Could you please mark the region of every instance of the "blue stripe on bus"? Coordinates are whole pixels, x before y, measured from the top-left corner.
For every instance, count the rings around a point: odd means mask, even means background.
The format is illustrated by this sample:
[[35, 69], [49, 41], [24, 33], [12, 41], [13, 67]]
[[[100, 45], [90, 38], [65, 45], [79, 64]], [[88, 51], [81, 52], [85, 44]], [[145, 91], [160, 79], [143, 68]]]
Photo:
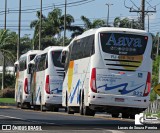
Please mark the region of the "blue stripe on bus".
[[21, 90], [21, 87], [22, 89], [21, 85], [20, 85], [17, 91], [18, 91], [16, 95], [16, 99], [18, 99], [19, 98], [21, 93], [20, 94]]
[[40, 86], [39, 88], [36, 96], [36, 101], [37, 101], [40, 90]]
[[55, 91], [57, 92], [55, 93], [61, 93], [63, 91], [61, 89], [55, 88], [57, 89], [53, 89], [52, 92]]
[[69, 99], [70, 103], [72, 103], [77, 90], [79, 87], [80, 83], [80, 79], [79, 79], [76, 85], [76, 87], [71, 91], [74, 93], [70, 93]]
[[126, 90], [126, 89], [128, 85], [128, 83], [124, 83], [122, 84], [110, 87], [106, 86], [108, 85], [106, 84], [102, 86], [97, 87], [97, 89], [104, 87], [105, 87], [105, 89], [106, 91], [116, 89], [122, 87], [123, 87], [123, 88], [120, 93], [123, 95], [123, 94], [127, 94], [136, 90], [140, 88], [146, 84], [139, 85], [141, 86], [135, 88], [131, 90]]

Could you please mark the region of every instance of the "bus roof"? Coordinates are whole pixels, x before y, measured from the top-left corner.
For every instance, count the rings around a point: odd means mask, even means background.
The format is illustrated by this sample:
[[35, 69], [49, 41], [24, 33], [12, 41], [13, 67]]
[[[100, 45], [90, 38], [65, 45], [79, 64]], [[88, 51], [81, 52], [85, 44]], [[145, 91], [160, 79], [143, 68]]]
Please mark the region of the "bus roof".
[[66, 47], [58, 46], [50, 46], [46, 48], [43, 50], [43, 51], [37, 54], [38, 55], [46, 53], [50, 51], [51, 51], [55, 50], [53, 51], [62, 50]]
[[20, 58], [26, 56], [33, 54], [37, 54], [42, 50], [31, 50], [26, 53], [21, 55]]
[[78, 39], [82, 38], [86, 36], [92, 35], [100, 32], [110, 31], [111, 32], [128, 32], [133, 33], [144, 34], [149, 33], [147, 31], [143, 30], [136, 29], [126, 28], [111, 27], [100, 27], [102, 28], [92, 29], [88, 30], [83, 33], [75, 38]]

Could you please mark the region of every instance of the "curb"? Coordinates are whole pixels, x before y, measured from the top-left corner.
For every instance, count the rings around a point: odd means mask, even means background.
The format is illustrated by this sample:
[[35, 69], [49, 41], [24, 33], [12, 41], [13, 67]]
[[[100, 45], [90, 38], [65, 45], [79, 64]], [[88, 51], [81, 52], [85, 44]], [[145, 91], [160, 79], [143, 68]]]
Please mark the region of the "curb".
[[16, 104], [14, 103], [0, 103], [0, 106], [16, 106]]

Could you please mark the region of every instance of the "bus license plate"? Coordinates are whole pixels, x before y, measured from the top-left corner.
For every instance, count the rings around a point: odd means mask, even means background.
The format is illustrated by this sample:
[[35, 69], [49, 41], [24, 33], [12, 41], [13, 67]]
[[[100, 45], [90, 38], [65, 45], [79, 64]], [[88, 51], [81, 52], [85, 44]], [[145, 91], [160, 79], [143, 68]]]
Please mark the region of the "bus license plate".
[[124, 102], [124, 98], [115, 98], [115, 101], [118, 102]]

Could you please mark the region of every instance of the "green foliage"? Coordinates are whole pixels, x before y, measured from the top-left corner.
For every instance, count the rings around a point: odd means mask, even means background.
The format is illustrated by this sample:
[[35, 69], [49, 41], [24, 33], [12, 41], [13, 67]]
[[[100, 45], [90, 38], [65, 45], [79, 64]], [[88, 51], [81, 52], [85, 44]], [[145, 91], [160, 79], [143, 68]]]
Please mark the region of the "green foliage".
[[155, 91], [152, 89], [150, 93], [150, 101], [152, 102], [156, 100], [157, 99], [157, 95]]
[[116, 17], [114, 20], [114, 25], [113, 23], [114, 27], [120, 27], [127, 28], [131, 28], [132, 27], [134, 29], [141, 29], [141, 27], [142, 27], [140, 22], [138, 21], [140, 20], [135, 21], [128, 18], [127, 17], [122, 19], [120, 17]]
[[13, 32], [12, 32], [8, 30], [0, 30], [0, 51], [3, 55], [3, 56], [9, 60], [14, 61], [15, 57], [13, 53], [14, 46], [13, 41], [15, 38], [15, 34], [17, 33]]
[[[159, 65], [160, 61], [160, 56], [156, 57], [157, 58], [153, 61], [152, 74], [152, 88], [153, 88], [157, 85], [158, 85], [159, 70], [159, 67], [160, 63]], [[156, 100], [156, 95], [157, 95], [154, 90], [151, 90], [150, 96], [150, 100], [152, 101]]]
[[[44, 49], [49, 46], [57, 46], [61, 45], [60, 43], [64, 42], [57, 43], [57, 40], [58, 42], [61, 35], [61, 34], [64, 30], [64, 15], [62, 15], [62, 10], [57, 8], [56, 8], [52, 10], [54, 11], [49, 12], [47, 17], [46, 18], [43, 14], [42, 18], [42, 22], [41, 39], [41, 49]], [[39, 41], [39, 31], [40, 19], [40, 15], [38, 11], [37, 13], [37, 17], [38, 19], [31, 22], [30, 27], [36, 29], [34, 30], [34, 34], [33, 41], [34, 49], [38, 49]], [[72, 25], [71, 25], [74, 21], [74, 17], [69, 14], [67, 14], [66, 17], [66, 29], [70, 31], [71, 31], [76, 27], [72, 27]], [[58, 39], [57, 37], [58, 35]]]
[[15, 90], [11, 88], [5, 88], [4, 90], [0, 90], [0, 97], [7, 98], [14, 98], [15, 94]]
[[[25, 35], [22, 37], [21, 38], [20, 42], [21, 40], [20, 49], [19, 53], [20, 51], [20, 55], [21, 55], [27, 52], [32, 49], [33, 45], [32, 47], [32, 41], [29, 37], [29, 35]], [[17, 48], [17, 47], [16, 46], [16, 48]], [[17, 52], [17, 49], [16, 50]]]
[[93, 20], [93, 22], [90, 21], [90, 19], [84, 16], [81, 16], [81, 20], [82, 20], [84, 24], [84, 28], [80, 27], [76, 27], [74, 30], [74, 31], [71, 36], [73, 39], [73, 37], [81, 34], [85, 31], [90, 29], [97, 28], [101, 27], [105, 25], [105, 21], [100, 19], [97, 19]]
[[[14, 88], [15, 86], [15, 76], [10, 74], [5, 74], [4, 83], [4, 88], [10, 87], [8, 88]], [[0, 74], [0, 87], [2, 84], [2, 74]]]
[[158, 83], [159, 70], [160, 56], [156, 57], [157, 58], [153, 61], [152, 74], [152, 87], [155, 87]]
[[[49, 12], [47, 17], [46, 18], [43, 14], [42, 17], [42, 21], [41, 38], [41, 49], [43, 49], [49, 46], [60, 46], [64, 43], [63, 42], [61, 35], [64, 30], [64, 16], [61, 9], [56, 8]], [[66, 30], [71, 31], [71, 38], [73, 38], [76, 36], [81, 34], [85, 31], [92, 28], [97, 28], [102, 26], [106, 23], [103, 20], [99, 19], [97, 19], [92, 22], [87, 18], [84, 16], [81, 17], [81, 18], [84, 23], [85, 27], [83, 28], [79, 26], [77, 26], [71, 25], [74, 23], [74, 19], [72, 15], [68, 14], [66, 14]], [[32, 42], [34, 46], [34, 49], [38, 49], [39, 41], [39, 33], [40, 17], [39, 10], [37, 13], [37, 17], [38, 19], [31, 22], [30, 27], [35, 29], [34, 32], [33, 40]], [[70, 40], [71, 39], [66, 39], [66, 41], [67, 41], [65, 45], [68, 44], [68, 40]]]

